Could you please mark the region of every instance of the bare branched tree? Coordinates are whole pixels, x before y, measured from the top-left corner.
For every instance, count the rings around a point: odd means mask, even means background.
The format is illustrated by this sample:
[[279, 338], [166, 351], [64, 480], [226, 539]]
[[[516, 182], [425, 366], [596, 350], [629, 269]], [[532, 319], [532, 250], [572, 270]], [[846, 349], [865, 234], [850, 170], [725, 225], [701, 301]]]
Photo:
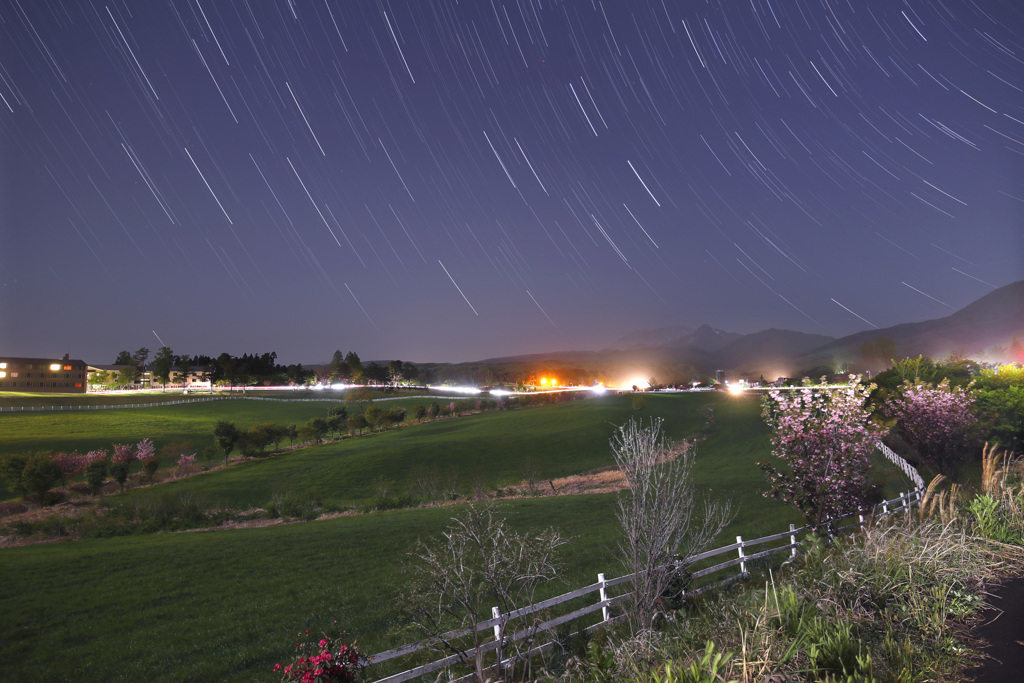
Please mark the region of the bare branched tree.
[[613, 455], [631, 490], [621, 493], [618, 502], [618, 517], [623, 534], [619, 549], [624, 563], [634, 576], [634, 591], [631, 597], [630, 621], [635, 632], [650, 629], [659, 611], [659, 602], [675, 577], [685, 570], [685, 558], [699, 553], [712, 542], [732, 518], [731, 504], [696, 497], [691, 473], [695, 452], [691, 447], [674, 450], [662, 432], [662, 419], [654, 418], [646, 425], [641, 421], [632, 420], [618, 427], [611, 440]]
[[[515, 641], [508, 640], [505, 632], [509, 614], [534, 602], [537, 587], [559, 577], [562, 568], [555, 553], [565, 542], [554, 528], [522, 535], [509, 529], [504, 519], [495, 516], [491, 508], [470, 506], [461, 518], [452, 518], [452, 524], [437, 542], [421, 543], [413, 555], [414, 564], [410, 603], [415, 626], [443, 650], [451, 654], [468, 653], [460, 658], [463, 663], [472, 667], [481, 683], [493, 676], [509, 681], [514, 672], [510, 670], [502, 671], [500, 663], [507, 660], [514, 662], [533, 645], [539, 622], [534, 615], [518, 620], [516, 632], [525, 632], [526, 637]], [[494, 670], [486, 665], [482, 647], [492, 641], [493, 632], [490, 628], [479, 631], [471, 629], [477, 621], [488, 618], [491, 606], [497, 606], [500, 612]], [[452, 634], [469, 628], [468, 643]]]

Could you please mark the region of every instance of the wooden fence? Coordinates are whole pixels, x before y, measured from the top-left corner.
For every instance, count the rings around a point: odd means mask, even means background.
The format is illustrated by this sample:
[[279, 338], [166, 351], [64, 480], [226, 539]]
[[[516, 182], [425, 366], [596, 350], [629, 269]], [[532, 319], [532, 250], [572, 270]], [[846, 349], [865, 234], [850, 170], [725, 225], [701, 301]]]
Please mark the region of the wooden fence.
[[[631, 582], [634, 574], [606, 580], [603, 573], [597, 575], [597, 582], [502, 615], [496, 607], [492, 608], [492, 618], [478, 622], [474, 626], [446, 633], [440, 638], [448, 642], [493, 629], [494, 638], [478, 648], [470, 648], [443, 658], [379, 679], [375, 683], [399, 683], [474, 660], [476, 654], [496, 651], [502, 645], [534, 637], [539, 633], [552, 631], [561, 625], [601, 611], [599, 621], [581, 629], [585, 634], [625, 619], [623, 614], [613, 614], [612, 607], [630, 598], [629, 592], [609, 598], [608, 589]], [[790, 523], [789, 530], [750, 540], [737, 536], [736, 542], [688, 557], [677, 564], [681, 567], [688, 567], [725, 555], [736, 553], [733, 557], [690, 573], [691, 580], [703, 584], [686, 594], [694, 595], [748, 575], [748, 564], [783, 552], [794, 558], [801, 545], [813, 531], [807, 526], [797, 528]], [[874, 508], [872, 516], [877, 519], [901, 512], [906, 514], [921, 502], [924, 488], [917, 470], [897, 454], [879, 443], [887, 458], [917, 484], [916, 489], [891, 500], [884, 501]], [[551, 617], [539, 623], [535, 621], [510, 634], [504, 631], [506, 624], [595, 593], [596, 601], [562, 615]], [[437, 644], [440, 639], [429, 639], [393, 648], [367, 657], [365, 662], [369, 667], [427, 649]], [[827, 522], [829, 533], [833, 535], [859, 528], [866, 523], [865, 515], [860, 514]], [[555, 647], [556, 642], [552, 641], [528, 649], [527, 655], [539, 654]], [[697, 580], [717, 574], [723, 574], [713, 580], [702, 582]], [[771, 546], [751, 552], [756, 547]]]

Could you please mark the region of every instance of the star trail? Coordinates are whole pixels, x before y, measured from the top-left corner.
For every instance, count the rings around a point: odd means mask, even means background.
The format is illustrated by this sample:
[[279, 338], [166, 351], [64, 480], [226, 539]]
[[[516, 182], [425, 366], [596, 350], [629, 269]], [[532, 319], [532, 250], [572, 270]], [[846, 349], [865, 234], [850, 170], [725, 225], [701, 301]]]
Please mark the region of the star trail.
[[71, 354], [94, 363], [111, 363], [118, 350], [144, 346], [155, 328], [177, 353], [276, 352], [284, 362], [321, 362], [337, 348], [357, 350], [365, 358], [450, 361], [563, 349], [596, 349], [636, 329], [706, 323], [737, 333], [777, 327], [835, 336], [940, 316], [1024, 275], [1024, 7], [1012, 0], [931, 2], [824, 0], [655, 0], [269, 1], [7, 0], [0, 9], [0, 348], [17, 356]]

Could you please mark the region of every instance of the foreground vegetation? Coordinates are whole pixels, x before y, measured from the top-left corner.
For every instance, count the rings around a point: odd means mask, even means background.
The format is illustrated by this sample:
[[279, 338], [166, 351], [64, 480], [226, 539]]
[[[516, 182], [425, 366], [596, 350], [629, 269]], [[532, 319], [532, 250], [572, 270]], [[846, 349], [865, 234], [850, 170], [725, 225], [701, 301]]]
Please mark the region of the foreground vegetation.
[[[228, 680], [272, 680], [272, 665], [287, 658], [296, 629], [323, 628], [335, 619], [370, 653], [407, 641], [409, 634], [391, 632], [401, 621], [401, 564], [417, 539], [438, 535], [459, 508], [448, 506], [400, 510], [264, 528], [177, 534], [151, 534], [4, 549], [0, 574], [0, 602], [7, 617], [0, 626], [0, 660], [13, 663], [10, 676], [30, 680], [51, 651], [61, 651], [84, 662], [97, 681], [140, 676], [152, 680], [191, 680], [222, 677]], [[268, 503], [283, 480], [324, 492], [340, 503], [370, 495], [375, 477], [407, 472], [417, 465], [461, 466], [487, 459], [497, 487], [520, 481], [523, 452], [539, 458], [544, 476], [610, 464], [608, 438], [615, 423], [634, 413], [629, 397], [609, 396], [585, 401], [438, 421], [251, 461], [189, 479], [105, 498], [111, 509], [96, 516], [96, 522], [120, 523], [119, 512], [136, 515], [136, 532], [173, 528], [183, 507], [207, 495], [203, 510], [219, 507], [213, 490], [238, 505]], [[770, 532], [797, 518], [787, 507], [758, 495], [755, 462], [768, 446], [756, 399], [736, 402], [719, 395], [649, 397], [644, 413], [667, 416], [677, 438], [701, 438], [695, 469], [700, 485], [734, 493], [740, 512], [725, 534]], [[598, 572], [620, 573], [614, 554], [617, 536], [613, 494], [525, 498], [497, 503], [516, 528], [526, 531], [554, 523], [572, 543], [573, 552], [562, 583], [551, 586], [552, 595], [593, 581]], [[248, 410], [247, 402], [226, 402], [181, 408], [236, 406]]]
[[610, 634], [595, 640], [568, 662], [552, 660], [563, 680], [596, 682], [625, 679], [655, 683], [742, 680], [892, 682], [965, 680], [966, 670], [979, 661], [969, 628], [984, 607], [986, 592], [1007, 576], [1024, 574], [1024, 461], [987, 450], [981, 490], [969, 495], [957, 489], [942, 490], [942, 479], [933, 480], [918, 515], [896, 515], [849, 537], [831, 541], [824, 536], [783, 568], [764, 567], [747, 581], [688, 601], [677, 611], [669, 613], [656, 631]]
[[[80, 666], [70, 677], [80, 681], [140, 679], [152, 681], [215, 680], [276, 680], [271, 667], [290, 655], [296, 631], [309, 628], [316, 632], [336, 620], [370, 653], [404, 642], [408, 634], [391, 632], [402, 623], [402, 564], [417, 538], [438, 535], [454, 512], [450, 507], [398, 511], [263, 528], [90, 540], [4, 549], [0, 569], [0, 661], [4, 661], [4, 677], [19, 680], [49, 680], [53, 672], [46, 667], [55, 652]], [[578, 550], [566, 571], [566, 582], [576, 586], [592, 581], [599, 571], [613, 571], [608, 542], [614, 537], [613, 497], [605, 495], [521, 500], [500, 507], [518, 529], [537, 528], [556, 521]]]
[[[347, 516], [302, 524], [184, 534], [154, 534], [5, 549], [0, 573], [0, 603], [7, 618], [0, 625], [0, 658], [14, 678], [42, 679], [49, 653], [58, 652], [87, 663], [81, 678], [270, 680], [272, 663], [286, 660], [296, 630], [319, 630], [337, 619], [368, 654], [412, 638], [396, 628], [403, 622], [403, 560], [418, 538], [436, 537], [459, 510], [448, 505]], [[761, 496], [765, 481], [756, 466], [771, 450], [757, 399], [709, 395], [649, 397], [639, 405], [624, 396], [442, 420], [248, 460], [195, 477], [109, 496], [75, 529], [71, 521], [25, 531], [36, 534], [102, 536], [207, 526], [231, 519], [307, 517], [440, 503], [437, 496], [417, 495], [418, 481], [431, 473], [456, 472], [457, 480], [444, 497], [458, 502], [514, 494], [521, 497], [496, 503], [514, 528], [526, 531], [552, 525], [572, 544], [562, 583], [545, 588], [552, 594], [591, 582], [597, 571], [622, 573], [614, 551], [619, 537], [612, 495], [534, 497], [557, 477], [609, 466], [608, 434], [633, 414], [665, 418], [670, 437], [700, 441], [692, 475], [696, 487], [730, 499], [739, 512], [722, 536], [773, 534], [799, 518], [797, 511]], [[548, 660], [546, 675], [574, 680], [758, 680], [774, 673], [791, 680], [917, 680], [951, 678], [967, 652], [952, 623], [969, 618], [983, 602], [977, 593], [1000, 572], [1024, 567], [1019, 549], [1024, 491], [1016, 468], [983, 467], [981, 495], [965, 495], [963, 488], [932, 494], [934, 519], [918, 526], [878, 526], [853, 541], [819, 544], [790, 568], [664, 612], [657, 630], [605, 635]], [[299, 410], [282, 404], [224, 402], [158, 409], [164, 411], [195, 409], [208, 430], [219, 420], [240, 420], [252, 404]], [[189, 420], [180, 415], [144, 436], [175, 439]], [[87, 421], [69, 434], [59, 437], [82, 445], [92, 437]], [[889, 493], [900, 484], [895, 472], [887, 471]], [[298, 404], [323, 414], [324, 405]]]

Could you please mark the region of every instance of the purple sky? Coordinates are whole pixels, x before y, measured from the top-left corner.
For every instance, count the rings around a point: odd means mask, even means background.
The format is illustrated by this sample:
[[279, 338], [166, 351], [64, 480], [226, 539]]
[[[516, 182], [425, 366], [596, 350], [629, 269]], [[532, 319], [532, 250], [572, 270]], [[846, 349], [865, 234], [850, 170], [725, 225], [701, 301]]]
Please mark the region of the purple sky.
[[926, 2], [804, 0], [732, 2], [489, 0], [385, 2], [324, 0], [170, 1], [7, 0], [0, 13], [0, 353], [37, 356], [68, 353], [94, 363], [111, 363], [118, 350], [160, 346], [153, 332], [178, 353], [278, 352], [281, 362], [320, 362], [339, 347], [367, 358], [450, 361], [559, 349], [598, 348], [635, 329], [705, 323], [738, 333], [778, 327], [839, 336], [870, 328], [942, 316], [1024, 275], [1024, 11], [1017, 0]]

